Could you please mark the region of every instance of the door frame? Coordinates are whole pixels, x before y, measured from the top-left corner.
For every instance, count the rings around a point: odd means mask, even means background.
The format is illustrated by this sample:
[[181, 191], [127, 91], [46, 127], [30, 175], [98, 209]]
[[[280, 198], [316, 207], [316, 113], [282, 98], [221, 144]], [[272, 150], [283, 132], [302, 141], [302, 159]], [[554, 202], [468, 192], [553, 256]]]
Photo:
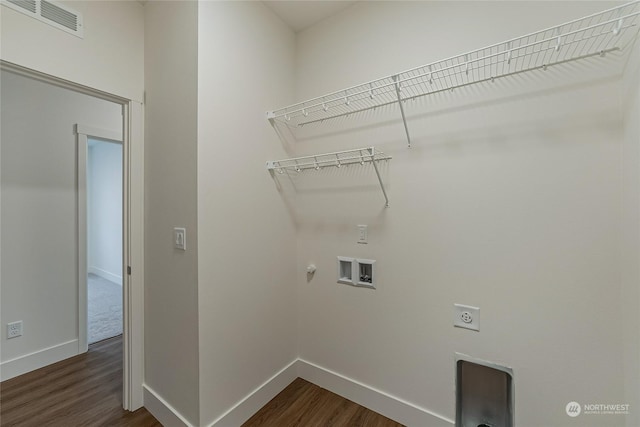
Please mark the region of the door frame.
[[[75, 133], [77, 137], [77, 176], [76, 180], [77, 186], [77, 200], [78, 276], [78, 353], [82, 354], [88, 351], [88, 226], [88, 201], [89, 191], [87, 186], [88, 158], [88, 142], [89, 138], [122, 145], [122, 160], [124, 164], [124, 141], [122, 131], [102, 129], [78, 123], [75, 126]], [[124, 196], [125, 170], [123, 166], [121, 195], [122, 199], [122, 233], [121, 240], [123, 248], [122, 267], [121, 271], [123, 295], [124, 300], [124, 285], [126, 270], [125, 264], [127, 257], [124, 250], [124, 242], [128, 241], [127, 232], [125, 225], [126, 200]], [[124, 331], [124, 301], [123, 302], [123, 333]]]
[[[143, 406], [144, 352], [144, 128], [143, 103], [118, 96], [9, 62], [0, 59], [0, 69], [121, 105], [123, 117], [121, 135], [123, 147], [123, 266], [125, 270], [123, 277], [123, 409], [133, 411]], [[79, 344], [82, 337], [79, 333]]]

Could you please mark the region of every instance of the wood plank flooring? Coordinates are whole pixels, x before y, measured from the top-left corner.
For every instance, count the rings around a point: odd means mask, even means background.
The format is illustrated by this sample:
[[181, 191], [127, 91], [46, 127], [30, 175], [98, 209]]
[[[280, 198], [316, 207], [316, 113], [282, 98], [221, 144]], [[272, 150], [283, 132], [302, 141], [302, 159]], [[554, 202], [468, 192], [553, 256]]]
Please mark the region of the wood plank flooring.
[[302, 379], [298, 378], [246, 422], [242, 427], [385, 427], [402, 427], [402, 425], [379, 414]]
[[88, 352], [12, 379], [0, 383], [0, 426], [39, 427], [43, 426], [62, 427], [109, 426], [130, 426], [153, 427], [161, 425], [146, 409], [142, 408], [134, 412], [122, 410], [122, 336], [91, 344]]
[[[40, 427], [44, 426], [61, 427], [122, 426], [127, 427], [161, 427], [160, 423], [144, 408], [134, 412], [124, 411], [121, 406], [122, 392], [122, 336], [92, 344], [88, 353], [71, 358], [15, 378], [0, 383], [0, 426]], [[246, 422], [242, 427], [401, 427], [402, 425], [302, 379], [298, 378]]]

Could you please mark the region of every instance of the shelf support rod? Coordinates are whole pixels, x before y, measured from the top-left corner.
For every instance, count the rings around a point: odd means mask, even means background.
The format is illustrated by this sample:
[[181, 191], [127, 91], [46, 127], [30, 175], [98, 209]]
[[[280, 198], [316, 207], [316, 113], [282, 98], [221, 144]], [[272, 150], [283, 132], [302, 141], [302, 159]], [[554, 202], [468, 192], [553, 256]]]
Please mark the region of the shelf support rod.
[[367, 149], [369, 152], [371, 157], [371, 161], [373, 165], [383, 193], [386, 203], [385, 202], [385, 207], [389, 208], [389, 201], [380, 173], [378, 169], [377, 162], [375, 158], [375, 147], [371, 147]]
[[[392, 78], [395, 84], [395, 88], [397, 97], [397, 100], [399, 105], [406, 134], [408, 143], [408, 148], [411, 148], [411, 141], [409, 132], [406, 119], [405, 113], [400, 92], [400, 86], [398, 80], [398, 75], [394, 75]], [[377, 167], [376, 170], [377, 173]], [[383, 190], [384, 192], [384, 187]]]

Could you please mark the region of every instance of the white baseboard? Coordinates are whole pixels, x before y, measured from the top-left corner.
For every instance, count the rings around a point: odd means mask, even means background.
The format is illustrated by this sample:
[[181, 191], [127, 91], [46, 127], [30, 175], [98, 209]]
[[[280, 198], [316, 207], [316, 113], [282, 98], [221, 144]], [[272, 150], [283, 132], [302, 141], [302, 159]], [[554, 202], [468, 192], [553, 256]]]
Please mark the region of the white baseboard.
[[[214, 421], [206, 425], [210, 427], [235, 427], [240, 426], [293, 381], [299, 377], [370, 409], [409, 427], [450, 427], [454, 425], [454, 421], [445, 417], [344, 376], [301, 359], [296, 359], [265, 382]], [[148, 386], [144, 385], [144, 405], [165, 427], [193, 427], [185, 418]]]
[[4, 381], [60, 361], [78, 354], [78, 339], [69, 341], [53, 346], [0, 363], [0, 381]]
[[298, 358], [298, 376], [310, 382], [357, 403], [409, 427], [417, 426], [442, 427], [450, 427], [456, 423], [450, 419], [366, 385], [337, 373]]
[[295, 360], [281, 370], [239, 402], [225, 413], [210, 424], [207, 425], [210, 427], [219, 427], [240, 426], [298, 377], [297, 366], [298, 360]]
[[90, 266], [87, 270], [88, 272], [120, 285], [122, 287], [122, 276], [120, 275], [114, 274], [107, 271], [94, 266]]
[[[241, 425], [298, 377], [297, 368], [297, 359], [285, 367], [215, 420], [207, 425], [211, 427], [228, 427]], [[164, 427], [193, 427], [193, 425], [155, 391], [145, 384], [143, 388], [144, 392], [144, 406]]]
[[144, 407], [165, 427], [195, 427], [185, 418], [174, 408], [147, 385], [143, 383]]

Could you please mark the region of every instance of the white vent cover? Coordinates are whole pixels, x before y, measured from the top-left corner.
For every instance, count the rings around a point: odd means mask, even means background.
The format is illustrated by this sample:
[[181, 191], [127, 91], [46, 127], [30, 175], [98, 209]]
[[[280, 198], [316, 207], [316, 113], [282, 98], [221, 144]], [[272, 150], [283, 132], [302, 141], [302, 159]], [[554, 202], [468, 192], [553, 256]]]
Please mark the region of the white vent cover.
[[1, 0], [1, 4], [15, 10], [48, 24], [54, 27], [74, 35], [83, 39], [83, 22], [82, 15], [67, 6], [51, 0]]

